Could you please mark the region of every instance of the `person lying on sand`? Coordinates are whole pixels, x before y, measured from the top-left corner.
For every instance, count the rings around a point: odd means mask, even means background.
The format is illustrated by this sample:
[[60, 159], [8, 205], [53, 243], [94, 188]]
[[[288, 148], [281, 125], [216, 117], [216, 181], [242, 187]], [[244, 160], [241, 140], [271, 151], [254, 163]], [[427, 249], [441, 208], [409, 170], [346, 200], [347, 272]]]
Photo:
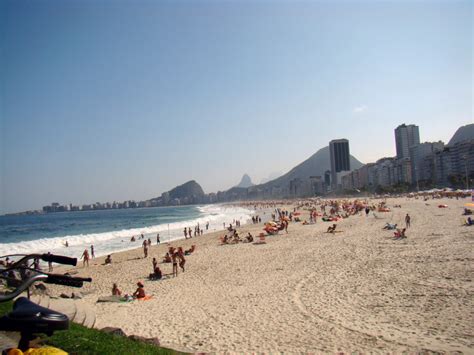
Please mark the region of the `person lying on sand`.
[[133, 293], [133, 297], [138, 299], [145, 298], [146, 295], [145, 294], [144, 285], [140, 282], [138, 282], [137, 285], [138, 286], [137, 290]]
[[386, 230], [393, 230], [397, 228], [397, 224], [394, 224], [386, 223], [386, 225], [381, 229]]

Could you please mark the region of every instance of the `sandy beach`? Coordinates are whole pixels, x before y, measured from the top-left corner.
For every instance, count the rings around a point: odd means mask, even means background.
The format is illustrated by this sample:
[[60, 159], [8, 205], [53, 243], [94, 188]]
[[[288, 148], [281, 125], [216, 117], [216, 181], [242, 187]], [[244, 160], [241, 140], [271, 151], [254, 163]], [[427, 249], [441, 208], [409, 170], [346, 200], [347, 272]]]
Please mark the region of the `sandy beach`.
[[[98, 329], [107, 326], [120, 327], [128, 334], [159, 338], [163, 345], [191, 351], [223, 353], [233, 352], [240, 353], [261, 352], [309, 353], [360, 352], [391, 353], [428, 351], [474, 353], [474, 227], [462, 226], [462, 208], [468, 199], [442, 199], [430, 200], [398, 198], [386, 200], [392, 212], [352, 216], [337, 223], [340, 233], [332, 234], [324, 233], [331, 223], [318, 220], [316, 224], [290, 223], [288, 232], [268, 237], [264, 245], [245, 244], [220, 245], [219, 238], [224, 232], [206, 234], [197, 238], [170, 243], [188, 248], [195, 243], [196, 251], [186, 258], [186, 271], [160, 281], [148, 281], [147, 276], [152, 270], [152, 258], [162, 259], [168, 248], [167, 244], [158, 246], [154, 241], [146, 260], [141, 248], [113, 255], [113, 264], [106, 266], [100, 265], [105, 258], [93, 259], [89, 268], [76, 267], [79, 276], [92, 276], [93, 282], [83, 288], [84, 298], [96, 311]], [[138, 280], [144, 281], [146, 293], [153, 296], [152, 300], [126, 303], [96, 303], [99, 296], [110, 296], [112, 283], [116, 282], [124, 292], [132, 293]], [[393, 231], [381, 230], [387, 221], [403, 227], [406, 213], [412, 216], [412, 225], [407, 231], [408, 239], [392, 240]], [[262, 231], [263, 224], [242, 226], [238, 232], [243, 236], [249, 231], [256, 235]], [[171, 264], [159, 264], [165, 274], [171, 273]], [[57, 286], [52, 293], [77, 291]], [[307, 211], [303, 211], [302, 219], [308, 219]], [[438, 208], [438, 204], [446, 204], [449, 208]]]

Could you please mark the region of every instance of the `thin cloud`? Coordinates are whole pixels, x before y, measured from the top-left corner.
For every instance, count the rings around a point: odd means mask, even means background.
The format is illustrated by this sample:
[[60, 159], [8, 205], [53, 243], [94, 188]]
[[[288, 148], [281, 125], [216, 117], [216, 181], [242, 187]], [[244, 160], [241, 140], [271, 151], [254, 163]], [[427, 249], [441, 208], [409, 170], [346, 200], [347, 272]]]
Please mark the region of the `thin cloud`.
[[353, 113], [360, 113], [364, 112], [368, 110], [368, 106], [364, 105], [359, 105], [361, 106], [358, 106], [353, 109]]

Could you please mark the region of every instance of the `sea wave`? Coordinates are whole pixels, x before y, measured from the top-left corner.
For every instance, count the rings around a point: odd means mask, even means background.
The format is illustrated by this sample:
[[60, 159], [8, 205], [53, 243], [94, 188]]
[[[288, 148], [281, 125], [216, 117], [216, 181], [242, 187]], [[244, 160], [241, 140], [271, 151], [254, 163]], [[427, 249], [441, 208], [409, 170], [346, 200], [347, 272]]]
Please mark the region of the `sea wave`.
[[[84, 249], [94, 245], [95, 253], [96, 256], [106, 255], [115, 252], [132, 249], [139, 247], [141, 243], [133, 243], [129, 241], [132, 236], [138, 236], [142, 234], [147, 238], [151, 238], [154, 243], [159, 232], [162, 243], [183, 238], [183, 228], [193, 228], [199, 224], [201, 229], [205, 230], [205, 226], [208, 221], [210, 226], [209, 231], [223, 230], [225, 224], [227, 224], [239, 219], [243, 223], [247, 223], [251, 218], [253, 211], [240, 207], [221, 205], [206, 205], [197, 207], [202, 215], [197, 218], [170, 223], [112, 231], [98, 233], [66, 235], [60, 237], [44, 238], [29, 241], [25, 241], [14, 243], [0, 243], [0, 255], [15, 254], [40, 253], [49, 252], [72, 256], [80, 256]], [[65, 247], [66, 240], [69, 247]]]

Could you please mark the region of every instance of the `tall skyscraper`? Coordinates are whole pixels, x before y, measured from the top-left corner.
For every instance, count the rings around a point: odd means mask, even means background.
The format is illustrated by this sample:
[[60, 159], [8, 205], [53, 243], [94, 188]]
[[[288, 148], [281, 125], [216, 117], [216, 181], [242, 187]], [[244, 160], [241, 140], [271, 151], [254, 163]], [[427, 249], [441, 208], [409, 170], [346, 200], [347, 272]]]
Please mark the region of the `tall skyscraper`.
[[331, 175], [331, 183], [333, 190], [337, 189], [339, 183], [338, 174], [343, 171], [350, 171], [350, 164], [349, 141], [346, 139], [339, 139], [330, 141], [329, 145], [330, 151]]
[[411, 125], [402, 124], [395, 129], [395, 136], [397, 159], [406, 158], [410, 158], [410, 148], [420, 144], [419, 127], [415, 125], [411, 124]]

